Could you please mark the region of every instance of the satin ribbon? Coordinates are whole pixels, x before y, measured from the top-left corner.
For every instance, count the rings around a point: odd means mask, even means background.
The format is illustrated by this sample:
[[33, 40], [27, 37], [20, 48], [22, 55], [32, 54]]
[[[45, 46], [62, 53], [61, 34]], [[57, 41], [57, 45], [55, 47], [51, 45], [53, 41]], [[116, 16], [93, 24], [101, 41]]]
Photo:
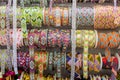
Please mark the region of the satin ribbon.
[[95, 25], [94, 24], [94, 8], [86, 7], [80, 7], [76, 10], [78, 10], [77, 17], [77, 27], [82, 27], [83, 25], [83, 27], [87, 26], [87, 27]]
[[30, 63], [30, 80], [34, 80], [35, 76], [34, 78], [35, 74], [34, 76], [34, 33], [31, 32], [29, 35], [29, 48], [30, 60], [29, 65]]

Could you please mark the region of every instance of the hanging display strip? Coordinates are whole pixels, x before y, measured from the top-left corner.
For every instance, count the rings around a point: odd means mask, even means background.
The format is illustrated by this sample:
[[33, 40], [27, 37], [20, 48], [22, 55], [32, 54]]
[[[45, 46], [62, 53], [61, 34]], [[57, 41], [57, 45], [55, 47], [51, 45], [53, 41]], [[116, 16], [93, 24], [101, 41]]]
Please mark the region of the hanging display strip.
[[[72, 25], [72, 9], [68, 7], [53, 7], [51, 11], [51, 13], [49, 8], [30, 7], [26, 7], [22, 9], [18, 8], [17, 9], [17, 23], [19, 24], [21, 22], [21, 26], [19, 25], [17, 26], [20, 27], [22, 27], [22, 29], [24, 37], [27, 37], [27, 29], [29, 26], [27, 27], [27, 24], [31, 24], [32, 27], [42, 27], [46, 26], [59, 27], [64, 28], [63, 26], [67, 27]], [[116, 7], [116, 11], [114, 13], [114, 7], [112, 6], [106, 6], [106, 8], [104, 8], [104, 5], [100, 6], [101, 5], [96, 5], [92, 7], [78, 7], [77, 10], [77, 28], [84, 27], [94, 27], [96, 29], [114, 29], [120, 26], [120, 15], [119, 17], [120, 11], [120, 7]], [[3, 5], [1, 8], [0, 6], [0, 20], [1, 24], [0, 26], [1, 28], [5, 28], [6, 26], [5, 27], [6, 22], [6, 18], [4, 13], [6, 9]], [[9, 14], [12, 16], [13, 11]], [[10, 22], [12, 22], [11, 20]], [[21, 21], [20, 20], [21, 18]], [[43, 25], [45, 26], [42, 26]]]

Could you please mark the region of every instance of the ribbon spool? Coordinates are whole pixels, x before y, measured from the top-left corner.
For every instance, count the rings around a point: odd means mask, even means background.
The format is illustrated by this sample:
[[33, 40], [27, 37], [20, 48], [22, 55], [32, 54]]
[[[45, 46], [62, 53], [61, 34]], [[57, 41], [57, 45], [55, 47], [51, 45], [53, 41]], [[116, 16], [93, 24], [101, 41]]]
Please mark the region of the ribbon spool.
[[[80, 79], [81, 78], [80, 74], [80, 70], [82, 67], [82, 54], [78, 53], [76, 54], [75, 63], [75, 78], [79, 78]], [[66, 57], [66, 68], [70, 74], [71, 68], [72, 62], [71, 64], [72, 60], [71, 62], [71, 55], [72, 57], [71, 53], [65, 53], [67, 54]]]
[[88, 7], [80, 7], [76, 10], [78, 10], [77, 17], [77, 27], [87, 27], [85, 26], [89, 27], [94, 25], [94, 8]]
[[114, 29], [118, 27], [119, 26], [114, 23], [115, 19], [115, 15], [113, 14], [114, 8], [115, 7], [110, 6], [106, 6], [106, 8], [103, 7], [105, 6], [96, 6], [94, 7], [95, 11], [95, 14], [94, 19], [95, 17], [94, 22], [94, 28], [97, 29]]
[[98, 40], [97, 47], [100, 48], [105, 48], [109, 47], [110, 48], [114, 48], [118, 47], [120, 39], [119, 36], [120, 35], [116, 32], [111, 32], [107, 33], [98, 33]]
[[43, 70], [46, 69], [47, 65], [46, 67], [47, 57], [47, 52], [35, 52], [34, 58], [35, 60], [35, 64], [38, 70], [38, 78], [36, 79], [43, 79], [44, 78], [43, 75]]
[[56, 47], [54, 46], [63, 47], [61, 46], [68, 47], [70, 44], [70, 31], [68, 30], [64, 31], [66, 30], [60, 30], [56, 29], [54, 30], [48, 30], [48, 46], [51, 47]]
[[[84, 45], [83, 46], [84, 38], [83, 36], [87, 35], [85, 33], [85, 31], [87, 31], [87, 30], [78, 30], [76, 32], [76, 43], [77, 47], [83, 47]], [[89, 37], [88, 42], [89, 44], [87, 45], [91, 48], [95, 47], [97, 39], [96, 41], [96, 35], [95, 31], [89, 30], [88, 31], [88, 35]]]

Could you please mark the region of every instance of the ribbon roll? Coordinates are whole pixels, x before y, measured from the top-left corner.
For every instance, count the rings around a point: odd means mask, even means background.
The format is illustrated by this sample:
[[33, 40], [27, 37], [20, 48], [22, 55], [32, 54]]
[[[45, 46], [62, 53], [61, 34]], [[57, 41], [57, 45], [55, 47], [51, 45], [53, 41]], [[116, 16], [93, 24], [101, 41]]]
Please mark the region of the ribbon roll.
[[102, 60], [100, 52], [98, 55], [95, 55], [94, 67], [94, 71], [99, 72], [102, 68]]
[[88, 51], [89, 47], [88, 43], [89, 45], [88, 36], [88, 31], [83, 32], [87, 35], [84, 36], [84, 46], [83, 50], [84, 48], [83, 55], [83, 77], [86, 79], [88, 79]]
[[115, 19], [115, 17], [113, 13], [114, 11], [114, 7], [110, 6], [106, 6], [104, 9], [104, 6], [96, 6], [94, 7], [95, 11], [95, 14], [94, 19], [95, 17], [94, 22], [94, 28], [97, 29], [113, 29], [118, 27], [119, 26], [114, 23]]
[[[80, 70], [82, 67], [82, 54], [78, 53], [76, 54], [75, 63], [75, 78], [79, 78], [80, 79], [81, 78], [79, 72], [80, 74]], [[71, 58], [71, 53], [67, 53], [66, 58], [66, 67], [69, 72], [71, 71], [71, 66], [72, 65], [71, 61], [72, 63]]]
[[[84, 44], [84, 37], [86, 34], [84, 33], [88, 30], [77, 30], [76, 33], [76, 43], [77, 47], [83, 47], [84, 46], [83, 42]], [[96, 41], [96, 35], [95, 31], [89, 30], [88, 31], [88, 37], [89, 35], [88, 42], [89, 44], [88, 45], [90, 48], [95, 47], [97, 39]]]
[[89, 71], [93, 71], [94, 69], [94, 62], [95, 60], [94, 55], [90, 54], [88, 56], [89, 62], [88, 60]]
[[36, 67], [38, 67], [38, 71], [39, 71], [38, 75], [38, 79], [43, 79], [43, 70], [46, 69], [47, 65], [46, 67], [47, 57], [47, 52], [35, 52], [34, 58], [35, 60]]
[[62, 25], [63, 26], [67, 26], [69, 21], [69, 17], [68, 8], [63, 8], [62, 11], [62, 21], [61, 19], [62, 23], [61, 21]]
[[43, 17], [44, 20], [43, 21], [44, 25], [49, 26], [50, 26], [50, 24], [49, 19], [50, 21], [49, 16], [49, 12], [48, 8], [45, 8], [44, 11], [44, 19]]
[[58, 27], [61, 26], [61, 13], [62, 9], [58, 7], [54, 8], [54, 26]]
[[77, 26], [79, 27], [83, 27], [87, 26], [87, 27], [95, 25], [94, 24], [94, 8], [86, 7], [79, 7], [78, 9], [77, 22]]
[[39, 42], [41, 50], [46, 50], [47, 44], [47, 31], [49, 30], [46, 29], [44, 30], [40, 30]]
[[31, 25], [37, 27], [41, 27], [42, 26], [43, 16], [43, 9], [41, 8], [35, 7], [37, 8], [32, 8], [31, 11]]
[[120, 7], [118, 6], [117, 6], [115, 11], [114, 12], [115, 19], [114, 22], [117, 26], [120, 26]]
[[107, 33], [98, 33], [98, 40], [97, 47], [100, 48], [105, 48], [109, 47], [110, 48], [114, 48], [118, 47], [120, 39], [118, 32], [108, 32], [110, 33], [105, 34]]

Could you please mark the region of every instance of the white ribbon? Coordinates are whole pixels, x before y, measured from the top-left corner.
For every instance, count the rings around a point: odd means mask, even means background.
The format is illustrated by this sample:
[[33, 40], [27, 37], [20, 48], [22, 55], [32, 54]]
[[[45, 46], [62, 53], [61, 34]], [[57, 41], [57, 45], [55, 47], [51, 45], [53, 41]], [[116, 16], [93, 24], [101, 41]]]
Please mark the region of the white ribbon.
[[17, 26], [16, 28], [17, 24], [17, 19], [16, 18], [17, 10], [16, 5], [17, 7], [17, 0], [13, 0], [13, 56], [14, 68], [15, 74], [18, 74], [17, 63], [17, 33], [16, 35], [17, 31]]
[[71, 37], [72, 43], [72, 60], [71, 58], [72, 62], [73, 65], [71, 65], [71, 80], [74, 80], [75, 66], [75, 61], [76, 47], [76, 0], [73, 0], [72, 9], [72, 33]]
[[6, 26], [7, 32], [6, 37], [7, 35], [6, 39], [7, 37], [7, 52], [9, 57], [7, 58], [9, 59], [8, 62], [8, 66], [9, 70], [12, 70], [12, 65], [11, 58], [10, 54], [11, 56], [10, 51], [10, 32], [9, 34], [10, 26], [10, 19], [9, 18], [10, 12], [11, 0], [8, 0], [8, 4], [6, 8]]

